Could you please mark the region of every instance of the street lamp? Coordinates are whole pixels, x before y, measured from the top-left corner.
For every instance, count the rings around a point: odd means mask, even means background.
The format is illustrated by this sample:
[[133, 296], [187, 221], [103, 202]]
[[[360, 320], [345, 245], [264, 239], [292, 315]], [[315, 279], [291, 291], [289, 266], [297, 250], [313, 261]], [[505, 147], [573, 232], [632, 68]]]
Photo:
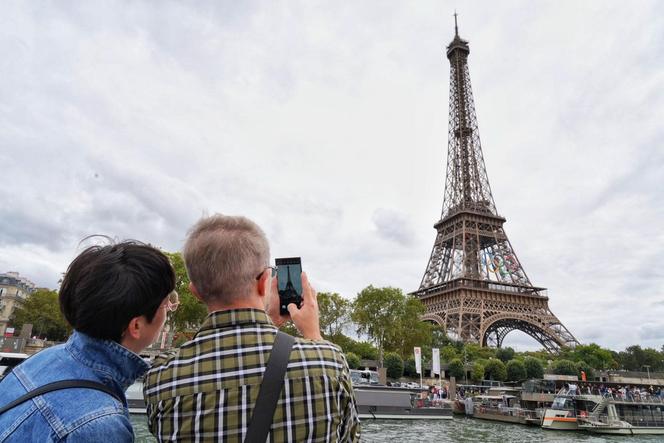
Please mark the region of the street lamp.
[[642, 365], [643, 368], [644, 366], [647, 370], [648, 378], [650, 381], [650, 375], [649, 371], [650, 365]]

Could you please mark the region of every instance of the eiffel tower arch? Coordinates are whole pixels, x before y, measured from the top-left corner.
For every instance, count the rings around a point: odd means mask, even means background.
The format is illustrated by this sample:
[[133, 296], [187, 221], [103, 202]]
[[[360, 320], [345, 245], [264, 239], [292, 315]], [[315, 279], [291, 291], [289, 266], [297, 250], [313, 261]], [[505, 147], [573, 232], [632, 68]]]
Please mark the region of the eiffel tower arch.
[[503, 228], [506, 219], [498, 214], [491, 191], [484, 163], [467, 61], [470, 50], [467, 42], [459, 37], [455, 13], [455, 35], [446, 52], [450, 65], [450, 82], [447, 168], [443, 207], [440, 220], [434, 224], [437, 234], [427, 267], [418, 290], [414, 292], [426, 307], [426, 312], [422, 319], [441, 325], [451, 337], [485, 346], [501, 346], [506, 335], [515, 330], [521, 331], [536, 339], [548, 352], [554, 352], [565, 346], [573, 346], [579, 343], [548, 307], [547, 289], [532, 285]]

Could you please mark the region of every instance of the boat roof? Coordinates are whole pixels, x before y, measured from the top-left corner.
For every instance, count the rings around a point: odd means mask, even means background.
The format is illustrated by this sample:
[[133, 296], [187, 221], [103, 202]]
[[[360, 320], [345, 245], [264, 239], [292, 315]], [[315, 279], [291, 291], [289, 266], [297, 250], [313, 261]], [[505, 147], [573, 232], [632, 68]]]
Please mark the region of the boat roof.
[[28, 354], [22, 353], [2, 352], [0, 352], [0, 358], [13, 358], [19, 359], [21, 358], [26, 359], [30, 356]]

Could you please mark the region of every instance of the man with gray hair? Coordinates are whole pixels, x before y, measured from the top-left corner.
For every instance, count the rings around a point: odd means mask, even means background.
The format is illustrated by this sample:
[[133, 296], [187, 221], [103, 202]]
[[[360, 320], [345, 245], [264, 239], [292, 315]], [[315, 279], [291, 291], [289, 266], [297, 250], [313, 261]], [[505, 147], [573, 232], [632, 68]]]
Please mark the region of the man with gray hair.
[[244, 441], [277, 333], [277, 328], [290, 318], [304, 338], [296, 338], [289, 355], [283, 384], [269, 430], [269, 441], [359, 441], [359, 422], [347, 363], [338, 346], [321, 339], [316, 294], [309, 283], [306, 274], [302, 273], [303, 300], [300, 309], [294, 304], [287, 305], [289, 316], [280, 314], [275, 268], [269, 265], [270, 256], [268, 242], [263, 232], [256, 224], [244, 217], [214, 215], [200, 220], [190, 231], [184, 247], [184, 259], [191, 282], [190, 291], [207, 306], [209, 314], [193, 339], [185, 343], [176, 352], [158, 357], [146, 378], [144, 388], [150, 430], [159, 441]]

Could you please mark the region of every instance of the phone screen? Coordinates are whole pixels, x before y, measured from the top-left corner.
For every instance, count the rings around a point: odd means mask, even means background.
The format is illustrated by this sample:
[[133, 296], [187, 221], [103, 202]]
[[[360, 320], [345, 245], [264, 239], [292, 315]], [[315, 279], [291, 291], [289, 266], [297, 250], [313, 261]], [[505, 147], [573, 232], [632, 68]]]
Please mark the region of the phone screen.
[[302, 294], [302, 288], [301, 275], [302, 269], [300, 257], [293, 257], [291, 258], [279, 258], [275, 259], [275, 264], [277, 267], [278, 290], [280, 294], [286, 292], [292, 288], [300, 297]]

